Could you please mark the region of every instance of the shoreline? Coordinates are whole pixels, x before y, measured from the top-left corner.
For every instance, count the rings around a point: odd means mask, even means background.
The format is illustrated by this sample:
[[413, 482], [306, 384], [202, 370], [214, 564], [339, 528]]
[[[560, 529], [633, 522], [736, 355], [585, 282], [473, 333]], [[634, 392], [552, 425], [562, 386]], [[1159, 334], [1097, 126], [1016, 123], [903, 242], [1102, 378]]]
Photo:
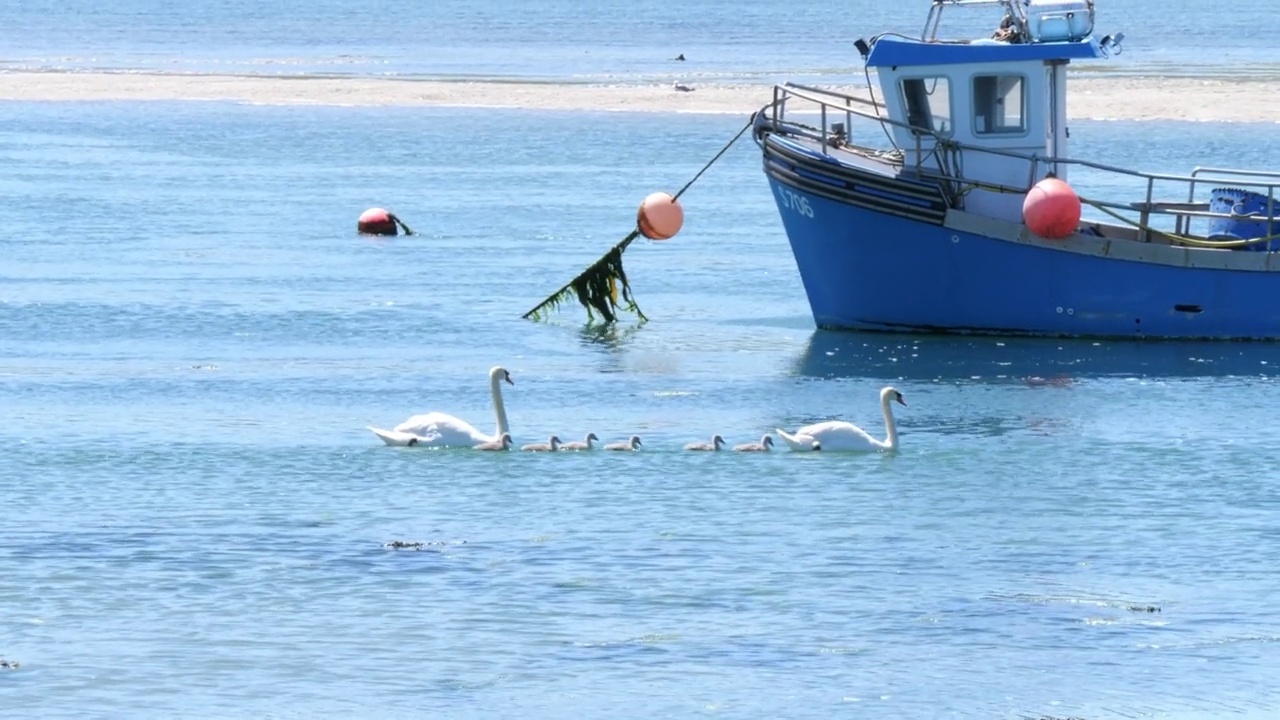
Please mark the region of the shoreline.
[[[680, 92], [667, 85], [493, 80], [474, 81], [348, 76], [289, 76], [123, 72], [0, 71], [0, 102], [202, 101], [273, 105], [445, 107], [574, 111], [661, 112], [712, 114], [750, 114], [771, 100], [770, 84], [697, 83], [693, 92]], [[1071, 119], [1196, 121], [1201, 122], [1276, 122], [1280, 114], [1280, 80], [1173, 77], [1091, 77], [1072, 76], [1068, 92], [1068, 112]], [[862, 97], [868, 93], [863, 85], [822, 85]]]

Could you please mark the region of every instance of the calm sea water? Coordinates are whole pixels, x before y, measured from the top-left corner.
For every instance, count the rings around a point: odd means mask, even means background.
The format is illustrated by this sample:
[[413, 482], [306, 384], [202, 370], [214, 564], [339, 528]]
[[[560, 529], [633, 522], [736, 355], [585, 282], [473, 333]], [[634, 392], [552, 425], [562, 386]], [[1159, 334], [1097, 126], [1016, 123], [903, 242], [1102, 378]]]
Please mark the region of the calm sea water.
[[[875, 0], [841, 4], [818, 0], [793, 0], [782, 5], [768, 0], [709, 0], [677, 6], [657, 0], [597, 0], [586, 5], [576, 0], [434, 0], [428, 3], [352, 2], [348, 0], [282, 0], [273, 4], [240, 0], [201, 4], [140, 0], [124, 2], [0, 0], [0, 68], [152, 70], [181, 72], [389, 74], [440, 78], [510, 77], [592, 81], [639, 82], [689, 80], [853, 82], [863, 79], [853, 40], [887, 31], [920, 35], [930, 2]], [[1266, 24], [1275, 11], [1271, 0], [1239, 0], [1228, 5], [1187, 0], [1102, 0], [1097, 7], [1097, 34], [1126, 32], [1125, 53], [1108, 61], [1078, 64], [1082, 72], [1280, 76], [1280, 56]], [[986, 37], [999, 22], [998, 8], [946, 13], [958, 36]], [[670, 62], [683, 52], [688, 62]]]
[[[1280, 349], [1269, 345], [1111, 343], [922, 338], [816, 332], [752, 145], [736, 146], [686, 194], [687, 228], [672, 242], [636, 244], [625, 258], [649, 324], [596, 332], [574, 308], [541, 325], [519, 317], [627, 231], [638, 197], [683, 184], [740, 126], [733, 117], [169, 104], [12, 104], [0, 106], [0, 218], [9, 229], [0, 272], [0, 493], [0, 655], [23, 665], [0, 675], [0, 704], [16, 716], [686, 717], [1270, 717], [1279, 705], [1280, 623], [1275, 617], [1279, 449]], [[500, 362], [515, 375], [506, 397], [518, 443], [559, 435], [644, 436], [644, 453], [541, 456], [395, 450], [363, 430], [436, 408], [491, 426], [484, 372]], [[822, 417], [845, 417], [879, 431], [875, 394], [891, 382], [907, 396], [897, 456], [699, 455], [678, 448], [718, 432], [734, 443]], [[1211, 140], [1223, 151], [1274, 155], [1254, 127], [1079, 123], [1076, 141], [1121, 163], [1149, 159], [1146, 141], [1167, 150], [1160, 163], [1193, 162]], [[422, 235], [377, 241], [354, 237], [354, 216], [374, 203], [389, 205]], [[417, 552], [384, 548], [392, 540], [427, 543]]]
[[[649, 324], [592, 329], [575, 306], [539, 325], [519, 316], [625, 235], [644, 194], [681, 187], [745, 123], [745, 117], [384, 108], [256, 107], [215, 103], [0, 103], [0, 219], [7, 228], [0, 267], [0, 653], [22, 667], [0, 673], [0, 705], [13, 717], [442, 717], [1273, 718], [1280, 707], [1280, 624], [1273, 612], [1280, 541], [1280, 348], [1275, 345], [922, 338], [814, 331], [793, 261], [750, 140], [733, 148], [684, 196], [688, 221], [675, 240], [633, 245], [625, 262]], [[546, 74], [580, 72], [553, 58], [575, 48], [653, 51], [657, 5], [599, 5], [609, 23], [550, 3], [538, 18], [565, 26], [561, 41], [542, 40], [522, 3], [476, 2], [467, 22], [428, 9], [375, 12], [340, 4], [227, 6], [217, 13], [135, 2], [127, 12], [80, 5], [6, 7], [5, 51], [16, 64], [91, 54], [105, 65], [228, 64], [286, 54], [305, 59], [406, 49], [394, 72], [448, 73], [429, 47], [469, 46], [477, 74], [505, 72], [483, 25], [548, 45]], [[1081, 154], [1153, 170], [1183, 171], [1217, 157], [1245, 167], [1273, 167], [1280, 150], [1268, 125], [1076, 122], [1071, 139]], [[515, 376], [505, 395], [517, 443], [596, 432], [609, 441], [639, 432], [648, 447], [633, 454], [508, 455], [387, 449], [363, 428], [438, 409], [492, 427], [485, 372], [500, 363]], [[682, 444], [718, 433], [742, 443], [773, 429], [838, 416], [882, 433], [875, 395], [886, 383], [903, 391], [902, 451], [893, 456], [684, 454]], [[839, 33], [806, 17], [746, 3], [726, 73], [775, 62], [747, 56], [746, 43], [788, 30]], [[393, 208], [421, 235], [372, 241], [354, 236], [355, 216], [374, 204]], [[730, 15], [726, 3], [661, 11], [672, 34]], [[1087, 172], [1073, 179], [1084, 195], [1118, 191]], [[389, 550], [393, 540], [424, 543], [419, 550]]]

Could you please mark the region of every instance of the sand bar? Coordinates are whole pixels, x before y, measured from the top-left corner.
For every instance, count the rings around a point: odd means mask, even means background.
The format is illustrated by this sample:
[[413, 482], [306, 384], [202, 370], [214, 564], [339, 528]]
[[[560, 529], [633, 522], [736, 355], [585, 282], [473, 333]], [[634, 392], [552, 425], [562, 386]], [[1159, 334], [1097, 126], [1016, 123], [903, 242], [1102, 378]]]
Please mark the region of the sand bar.
[[[680, 92], [667, 85], [644, 85], [486, 81], [476, 82], [359, 77], [306, 77], [154, 73], [70, 72], [12, 72], [0, 72], [0, 101], [221, 101], [274, 105], [490, 107], [544, 110], [585, 110], [748, 114], [771, 100], [770, 86], [757, 84], [700, 84], [691, 92]], [[1097, 119], [1274, 122], [1280, 119], [1280, 81], [1166, 77], [1075, 77], [1070, 86], [1068, 104], [1070, 117]], [[866, 90], [850, 86], [834, 88], [860, 95]]]

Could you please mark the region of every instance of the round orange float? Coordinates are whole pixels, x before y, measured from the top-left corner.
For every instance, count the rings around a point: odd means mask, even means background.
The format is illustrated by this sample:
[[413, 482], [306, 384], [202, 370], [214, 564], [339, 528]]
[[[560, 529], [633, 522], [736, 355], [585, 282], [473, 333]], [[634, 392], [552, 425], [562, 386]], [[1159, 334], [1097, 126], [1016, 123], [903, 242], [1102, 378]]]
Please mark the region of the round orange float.
[[1081, 202], [1077, 194], [1066, 182], [1054, 177], [1048, 177], [1035, 184], [1025, 197], [1023, 207], [1023, 219], [1028, 228], [1037, 235], [1050, 239], [1062, 239], [1074, 233], [1078, 228], [1081, 217]]
[[653, 240], [666, 240], [676, 235], [682, 227], [684, 214], [681, 205], [675, 197], [665, 192], [656, 192], [646, 196], [638, 208], [637, 222], [640, 232], [647, 238]]

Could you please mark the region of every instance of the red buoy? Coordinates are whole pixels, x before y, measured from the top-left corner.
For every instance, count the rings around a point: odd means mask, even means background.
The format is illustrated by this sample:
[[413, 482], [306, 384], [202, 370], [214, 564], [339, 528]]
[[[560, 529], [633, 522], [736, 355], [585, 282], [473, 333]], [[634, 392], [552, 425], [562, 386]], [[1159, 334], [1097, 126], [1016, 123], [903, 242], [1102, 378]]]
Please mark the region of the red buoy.
[[638, 228], [645, 237], [654, 240], [666, 240], [677, 234], [682, 227], [684, 211], [675, 197], [665, 192], [655, 192], [644, 198], [638, 210], [637, 219]]
[[395, 217], [392, 213], [382, 208], [370, 208], [362, 213], [358, 220], [357, 227], [359, 234], [370, 235], [393, 236], [398, 235], [398, 229]]
[[1023, 219], [1028, 228], [1037, 235], [1049, 239], [1062, 239], [1077, 231], [1081, 217], [1081, 201], [1075, 192], [1066, 182], [1054, 177], [1048, 177], [1035, 184], [1026, 195], [1023, 206]]

